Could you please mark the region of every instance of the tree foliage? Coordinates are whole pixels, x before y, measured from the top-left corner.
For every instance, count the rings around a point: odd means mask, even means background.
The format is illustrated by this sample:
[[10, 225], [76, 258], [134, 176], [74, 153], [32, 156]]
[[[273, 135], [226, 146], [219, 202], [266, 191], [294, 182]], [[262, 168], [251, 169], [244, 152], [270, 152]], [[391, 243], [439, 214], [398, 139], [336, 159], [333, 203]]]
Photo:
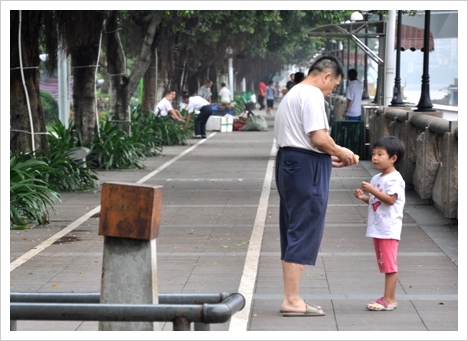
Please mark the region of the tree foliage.
[[[318, 25], [345, 21], [352, 11], [260, 10], [213, 10], [113, 11], [91, 10], [86, 11], [29, 11], [30, 20], [24, 23], [30, 28], [25, 30], [25, 41], [30, 41], [30, 46], [37, 46], [41, 43], [45, 53], [49, 54], [47, 65], [49, 71], [55, 69], [58, 47], [62, 45], [71, 57], [74, 81], [74, 124], [82, 131], [84, 140], [90, 141], [96, 132], [95, 105], [96, 107], [94, 84], [97, 65], [104, 61], [106, 70], [103, 74], [122, 73], [113, 84], [114, 91], [110, 95], [110, 103], [116, 105], [110, 111], [118, 120], [126, 121], [129, 116], [129, 99], [137, 89], [141, 77], [158, 88], [174, 88], [179, 94], [184, 90], [194, 93], [208, 78], [216, 82], [213, 91], [216, 98], [217, 79], [220, 74], [227, 74], [227, 60], [232, 57], [237, 85], [244, 79], [249, 84], [270, 78], [286, 64], [308, 62], [313, 54], [324, 46], [324, 39], [307, 37], [307, 32]], [[151, 98], [145, 102], [146, 108], [154, 106], [155, 88], [147, 84], [144, 88], [149, 90]], [[99, 58], [100, 46], [106, 53], [106, 60]], [[39, 117], [39, 121], [44, 120], [40, 107], [34, 115]], [[112, 42], [113, 50], [108, 50], [111, 45], [101, 44], [101, 36], [103, 41]], [[35, 65], [38, 59], [35, 51], [30, 64]], [[157, 68], [158, 80], [154, 78], [156, 54], [157, 54]], [[38, 37], [39, 28], [43, 29], [43, 36]], [[16, 25], [16, 20], [10, 25]]]

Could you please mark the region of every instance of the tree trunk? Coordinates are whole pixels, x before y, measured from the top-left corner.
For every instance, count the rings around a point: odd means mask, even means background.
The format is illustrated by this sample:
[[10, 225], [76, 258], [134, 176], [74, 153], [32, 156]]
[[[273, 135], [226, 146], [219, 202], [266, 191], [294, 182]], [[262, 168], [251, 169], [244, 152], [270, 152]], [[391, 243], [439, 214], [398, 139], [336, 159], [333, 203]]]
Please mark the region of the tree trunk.
[[73, 81], [73, 96], [74, 118], [74, 124], [77, 130], [81, 132], [84, 143], [92, 141], [96, 127], [96, 102], [95, 79], [96, 66], [99, 50], [99, 34], [97, 34], [95, 44], [83, 45], [78, 49], [71, 53]]
[[[41, 20], [41, 11], [21, 11], [21, 54], [24, 77], [24, 82], [26, 86], [33, 124], [34, 136], [34, 147], [35, 151], [48, 148], [48, 141], [46, 133], [45, 117], [40, 99], [39, 78], [39, 35]], [[20, 52], [18, 42], [18, 31], [20, 23], [20, 11], [10, 11], [10, 124], [11, 128], [10, 141], [10, 151], [23, 151], [28, 152], [33, 150], [31, 136], [31, 127], [26, 94], [24, 88], [20, 67]]]
[[144, 76], [143, 94], [143, 98], [141, 106], [142, 110], [146, 115], [153, 111], [156, 103], [155, 97], [156, 95], [156, 63], [154, 49], [151, 58], [151, 62]]
[[126, 72], [124, 62], [124, 56], [118, 30], [118, 11], [113, 11], [107, 25], [107, 32], [112, 32], [107, 35], [107, 46], [108, 72], [110, 76], [110, 89], [109, 94], [111, 98], [109, 113], [113, 120], [117, 121], [123, 130], [129, 132], [130, 122], [130, 116], [129, 105], [131, 97], [138, 87], [140, 80], [145, 74], [151, 62], [152, 52], [152, 45], [157, 27], [161, 20], [159, 12], [155, 11], [152, 16], [142, 43], [139, 55], [135, 63], [130, 76], [126, 78]]

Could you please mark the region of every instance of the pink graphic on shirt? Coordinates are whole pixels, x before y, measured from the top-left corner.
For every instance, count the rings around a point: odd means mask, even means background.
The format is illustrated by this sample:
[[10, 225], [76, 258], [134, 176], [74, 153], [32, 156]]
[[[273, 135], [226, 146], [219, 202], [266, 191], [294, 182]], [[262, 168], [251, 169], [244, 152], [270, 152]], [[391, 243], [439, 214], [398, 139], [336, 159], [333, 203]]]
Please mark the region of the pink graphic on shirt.
[[374, 212], [378, 209], [377, 208], [382, 204], [380, 203], [382, 202], [378, 201], [372, 204], [372, 205]]

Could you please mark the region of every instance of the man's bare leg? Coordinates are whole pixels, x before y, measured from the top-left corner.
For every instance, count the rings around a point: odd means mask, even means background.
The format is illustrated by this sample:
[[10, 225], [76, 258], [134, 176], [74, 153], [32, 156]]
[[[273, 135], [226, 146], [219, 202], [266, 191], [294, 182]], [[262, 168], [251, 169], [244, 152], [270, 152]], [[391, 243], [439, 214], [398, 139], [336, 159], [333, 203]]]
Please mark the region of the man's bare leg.
[[296, 311], [300, 312], [305, 311], [305, 305], [304, 300], [300, 297], [299, 292], [300, 283], [304, 265], [300, 264], [286, 262], [282, 261], [282, 265], [284, 288], [284, 294], [283, 301], [281, 305], [281, 310], [288, 311]]
[[[292, 263], [288, 262], [282, 261], [282, 266], [284, 286], [284, 294], [283, 301], [280, 308], [282, 311], [295, 312], [306, 312], [306, 305], [304, 299], [300, 298], [299, 291], [300, 283], [304, 266], [303, 264]], [[320, 306], [316, 307], [321, 310]]]

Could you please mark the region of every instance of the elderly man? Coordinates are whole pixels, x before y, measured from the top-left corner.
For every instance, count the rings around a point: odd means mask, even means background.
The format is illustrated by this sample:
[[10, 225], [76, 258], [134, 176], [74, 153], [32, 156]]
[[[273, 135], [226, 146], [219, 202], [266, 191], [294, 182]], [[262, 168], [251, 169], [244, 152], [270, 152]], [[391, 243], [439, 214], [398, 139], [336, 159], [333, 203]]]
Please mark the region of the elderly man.
[[310, 68], [307, 76], [300, 84], [296, 84], [284, 97], [278, 107], [274, 127], [278, 151], [276, 159], [276, 183], [280, 199], [280, 239], [284, 292], [280, 312], [284, 316], [321, 316], [325, 315], [321, 307], [313, 305], [302, 299], [299, 293], [300, 280], [305, 265], [315, 265], [321, 242], [324, 228], [332, 166], [339, 167], [358, 163], [353, 152], [337, 145], [328, 133], [329, 127], [324, 105], [325, 100], [340, 83], [344, 74], [340, 63], [335, 57], [325, 56], [318, 59]]

